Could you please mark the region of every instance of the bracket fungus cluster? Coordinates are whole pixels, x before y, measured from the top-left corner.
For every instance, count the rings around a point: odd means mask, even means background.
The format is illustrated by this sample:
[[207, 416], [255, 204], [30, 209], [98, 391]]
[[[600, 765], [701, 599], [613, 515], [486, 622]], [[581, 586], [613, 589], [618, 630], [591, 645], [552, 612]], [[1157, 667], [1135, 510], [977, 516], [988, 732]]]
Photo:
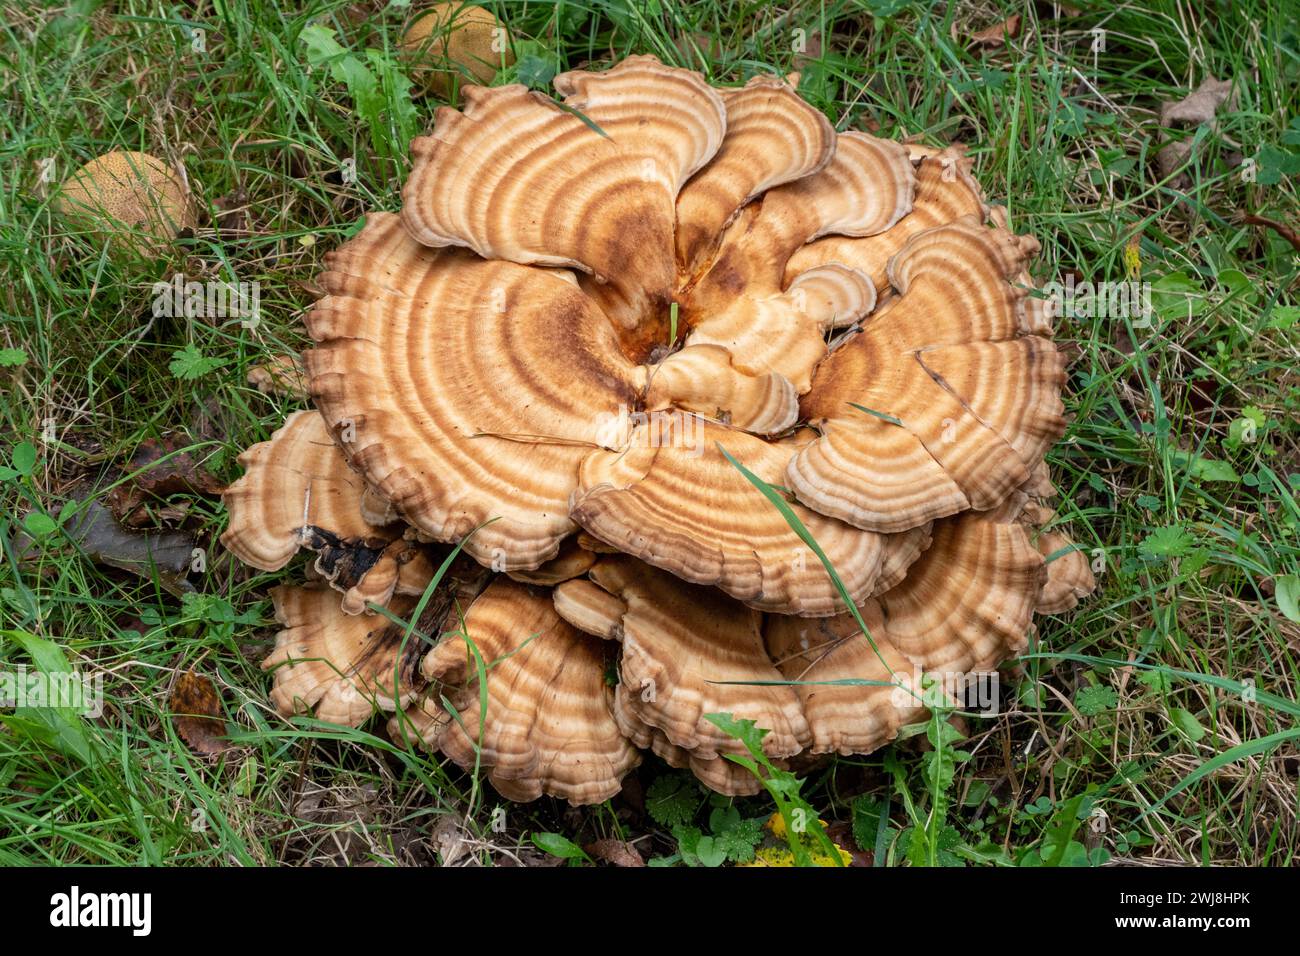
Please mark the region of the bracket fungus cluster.
[[741, 751], [707, 716], [721, 712], [756, 721], [774, 762], [873, 751], [925, 712], [917, 695], [897, 692], [918, 674], [987, 672], [1025, 648], [1034, 614], [1066, 611], [1093, 587], [1089, 566], [1055, 523], [1043, 454], [1063, 430], [1064, 361], [1052, 341], [1052, 313], [1028, 276], [1038, 242], [1007, 230], [1003, 213], [986, 205], [962, 149], [910, 146], [834, 127], [781, 78], [758, 77], [738, 89], [714, 89], [701, 75], [639, 55], [601, 72], [568, 72], [554, 79], [560, 102], [518, 86], [464, 88], [464, 107], [438, 109], [432, 134], [416, 141], [400, 214], [373, 212], [355, 237], [327, 256], [304, 364], [316, 411], [301, 412], [240, 459], [247, 473], [228, 490], [226, 546], [252, 567], [277, 571], [306, 548], [310, 582], [273, 591], [281, 630], [271, 658], [276, 707], [350, 724], [387, 711], [390, 732], [483, 771], [504, 796], [525, 801], [547, 793], [579, 805], [609, 798], [648, 749], [724, 794], [754, 793], [760, 782], [729, 758]]

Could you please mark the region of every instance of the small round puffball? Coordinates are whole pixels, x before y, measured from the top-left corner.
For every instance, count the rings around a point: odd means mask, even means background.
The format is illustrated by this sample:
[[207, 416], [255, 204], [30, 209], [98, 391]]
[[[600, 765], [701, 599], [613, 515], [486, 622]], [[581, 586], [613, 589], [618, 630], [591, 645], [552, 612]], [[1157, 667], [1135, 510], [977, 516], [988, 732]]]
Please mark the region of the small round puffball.
[[400, 44], [413, 59], [412, 78], [424, 91], [445, 99], [450, 97], [456, 76], [464, 83], [474, 80], [487, 85], [500, 67], [514, 64], [508, 32], [490, 11], [453, 2], [434, 4], [408, 27]]
[[81, 228], [109, 239], [134, 244], [142, 236], [163, 241], [174, 238], [181, 230], [195, 226], [194, 212], [185, 186], [173, 170], [160, 160], [146, 153], [114, 150], [91, 160], [71, 175], [62, 185], [53, 202], [55, 210]]

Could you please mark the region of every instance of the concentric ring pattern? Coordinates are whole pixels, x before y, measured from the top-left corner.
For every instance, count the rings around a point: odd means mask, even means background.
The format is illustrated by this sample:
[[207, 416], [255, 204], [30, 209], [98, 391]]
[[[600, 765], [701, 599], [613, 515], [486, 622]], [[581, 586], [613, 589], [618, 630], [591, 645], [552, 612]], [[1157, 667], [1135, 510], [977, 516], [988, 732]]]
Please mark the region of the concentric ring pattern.
[[[1006, 230], [1004, 215], [986, 205], [963, 150], [914, 147], [854, 131], [838, 132], [783, 79], [760, 75], [741, 88], [715, 89], [700, 75], [639, 55], [602, 72], [574, 71], [555, 78], [558, 101], [519, 86], [465, 89], [462, 109], [439, 108], [431, 134], [416, 141], [400, 214], [371, 213], [357, 235], [327, 257], [305, 362], [331, 467], [290, 444], [310, 437], [301, 422], [243, 461], [250, 472], [230, 497], [232, 550], [260, 568], [282, 567], [296, 549], [301, 498], [317, 484], [356, 513], [348, 529], [380, 541], [385, 586], [352, 589], [378, 603], [419, 589], [433, 571], [428, 549], [456, 543], [485, 572], [457, 578], [463, 617], [440, 604], [447, 632], [418, 669], [401, 666], [391, 627], [368, 631], [321, 611], [314, 631], [301, 618], [318, 603], [294, 594], [293, 633], [277, 650], [277, 704], [288, 711], [330, 701], [329, 715], [355, 723], [369, 715], [293, 660], [295, 646], [348, 647], [347, 687], [376, 687], [375, 667], [330, 632], [365, 635], [402, 685], [371, 697], [398, 733], [484, 770], [504, 795], [525, 801], [547, 793], [580, 804], [609, 798], [646, 748], [724, 793], [754, 792], [759, 782], [727, 757], [739, 750], [705, 715], [722, 711], [759, 721], [772, 759], [795, 764], [817, 754], [870, 752], [924, 712], [908, 683], [919, 672], [966, 673], [994, 668], [1024, 646], [1034, 613], [1067, 611], [1093, 584], [1046, 503], [1044, 454], [1063, 430], [1064, 360], [1052, 341], [1052, 311], [1033, 293], [1028, 269], [1039, 243]], [[736, 463], [785, 496], [785, 514], [765, 498]], [[360, 512], [393, 521], [372, 529]]]

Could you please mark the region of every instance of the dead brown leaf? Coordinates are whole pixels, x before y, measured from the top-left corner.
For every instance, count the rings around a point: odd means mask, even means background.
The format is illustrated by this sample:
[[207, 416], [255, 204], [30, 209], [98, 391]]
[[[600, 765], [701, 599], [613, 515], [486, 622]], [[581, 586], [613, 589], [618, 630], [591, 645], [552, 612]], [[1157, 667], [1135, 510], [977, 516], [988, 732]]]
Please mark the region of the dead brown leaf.
[[1160, 121], [1162, 126], [1173, 128], [1188, 128], [1212, 122], [1218, 110], [1231, 97], [1233, 84], [1231, 80], [1220, 81], [1210, 76], [1197, 89], [1179, 101], [1162, 104], [1160, 108]]
[[[151, 500], [160, 502], [173, 495], [216, 497], [224, 490], [224, 484], [199, 464], [190, 451], [176, 451], [192, 443], [188, 436], [172, 434], [159, 439], [150, 438], [141, 443], [124, 470], [133, 477], [114, 488], [107, 497], [107, 503], [114, 516], [127, 527], [139, 527], [152, 523], [153, 518], [143, 506]], [[182, 518], [186, 509], [182, 509], [179, 514]]]
[[196, 753], [207, 756], [218, 755], [234, 747], [227, 738], [227, 727], [222, 713], [221, 698], [211, 680], [193, 671], [185, 671], [179, 675], [173, 687], [169, 701], [169, 708], [177, 733]]
[[[1160, 149], [1157, 154], [1157, 166], [1162, 179], [1170, 177], [1185, 165], [1190, 157], [1192, 152], [1191, 143], [1184, 141], [1176, 141], [1168, 144]], [[1188, 177], [1184, 175], [1175, 180], [1176, 185], [1185, 185], [1189, 182]]]
[[[1163, 103], [1159, 112], [1160, 126], [1172, 129], [1191, 129], [1208, 124], [1212, 130], [1217, 128], [1216, 115], [1220, 108], [1234, 100], [1232, 80], [1205, 79], [1197, 89], [1179, 101]], [[1174, 174], [1195, 158], [1190, 140], [1176, 140], [1168, 143], [1159, 150], [1156, 157], [1157, 167], [1162, 178], [1174, 177], [1170, 183], [1177, 188], [1183, 188], [1190, 184], [1190, 178], [1185, 174]]]
[[640, 854], [631, 843], [610, 838], [605, 838], [587, 844], [582, 848], [594, 859], [619, 868], [633, 868], [644, 867], [645, 863]]
[[1023, 17], [1019, 14], [1014, 14], [1004, 21], [977, 32], [971, 35], [968, 42], [972, 45], [986, 47], [994, 47], [1003, 45], [1007, 40], [1015, 38], [1019, 35]]
[[814, 30], [805, 34], [799, 48], [795, 52], [792, 63], [795, 70], [801, 70], [809, 64], [820, 59], [823, 53], [823, 38], [820, 31]]
[[[195, 543], [192, 536], [178, 531], [143, 532], [125, 529], [115, 520], [109, 510], [97, 501], [71, 499], [59, 509], [59, 520], [65, 537], [79, 546], [89, 558], [97, 564], [132, 572], [148, 580], [156, 579], [168, 592], [178, 596], [194, 591], [186, 576], [191, 568]], [[47, 552], [48, 541], [38, 542], [21, 533], [15, 537], [15, 557], [26, 562]]]

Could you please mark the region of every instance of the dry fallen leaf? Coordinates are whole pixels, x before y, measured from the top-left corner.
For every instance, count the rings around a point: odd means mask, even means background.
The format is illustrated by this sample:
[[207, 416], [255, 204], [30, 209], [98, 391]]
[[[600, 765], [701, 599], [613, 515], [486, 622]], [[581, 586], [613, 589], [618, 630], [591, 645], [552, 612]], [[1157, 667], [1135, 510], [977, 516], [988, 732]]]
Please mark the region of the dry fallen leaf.
[[[1157, 163], [1161, 178], [1168, 178], [1185, 165], [1191, 155], [1192, 149], [1190, 142], [1177, 141], [1168, 144], [1160, 149], [1157, 155]], [[1184, 185], [1189, 181], [1185, 175], [1179, 177], [1173, 182], [1177, 185]]]
[[[156, 573], [159, 583], [170, 593], [180, 595], [195, 590], [185, 577], [191, 567], [195, 542], [190, 535], [174, 531], [143, 533], [124, 529], [98, 501], [69, 500], [59, 511], [59, 522], [64, 536], [79, 547], [95, 563], [133, 572], [150, 581]], [[22, 561], [43, 552], [47, 542], [36, 542], [21, 534], [16, 542], [16, 555]]]
[[1003, 45], [1006, 40], [1015, 38], [1019, 35], [1022, 19], [1021, 14], [1015, 14], [1004, 21], [977, 32], [970, 37], [970, 43], [977, 46], [992, 47]]
[[823, 55], [823, 38], [821, 32], [815, 30], [806, 34], [800, 49], [796, 49], [793, 61], [794, 68], [801, 70], [809, 64], [818, 61]]
[[[1209, 124], [1212, 130], [1218, 126], [1215, 117], [1218, 110], [1232, 98], [1232, 80], [1220, 81], [1210, 76], [1197, 89], [1181, 100], [1162, 104], [1160, 108], [1160, 125], [1167, 128], [1186, 129]], [[1163, 179], [1172, 176], [1192, 158], [1192, 145], [1190, 140], [1176, 140], [1166, 144], [1157, 153], [1157, 167]], [[1190, 179], [1183, 173], [1171, 180], [1171, 185], [1180, 188], [1190, 184]]]
[[148, 438], [140, 444], [124, 470], [133, 477], [114, 488], [107, 497], [107, 503], [114, 516], [127, 527], [139, 527], [153, 523], [153, 517], [144, 506], [148, 500], [161, 501], [173, 495], [216, 496], [222, 492], [224, 485], [198, 462], [190, 451], [177, 451], [193, 443], [186, 435], [172, 434], [159, 439]]
[[583, 849], [592, 857], [597, 860], [619, 868], [636, 868], [646, 866], [640, 854], [631, 843], [610, 838], [605, 838], [584, 845]]
[[1168, 127], [1187, 128], [1211, 122], [1219, 108], [1227, 101], [1232, 91], [1232, 80], [1220, 81], [1210, 76], [1197, 89], [1181, 100], [1175, 102], [1162, 104], [1160, 110], [1160, 121], [1162, 126]]
[[233, 746], [226, 737], [227, 729], [222, 713], [221, 699], [211, 680], [192, 671], [185, 671], [179, 675], [171, 692], [169, 707], [177, 732], [196, 753], [209, 756], [221, 754]]
[[470, 841], [471, 835], [467, 829], [463, 820], [451, 814], [439, 816], [430, 833], [430, 839], [440, 858], [441, 865], [445, 867], [453, 866], [472, 849]]

